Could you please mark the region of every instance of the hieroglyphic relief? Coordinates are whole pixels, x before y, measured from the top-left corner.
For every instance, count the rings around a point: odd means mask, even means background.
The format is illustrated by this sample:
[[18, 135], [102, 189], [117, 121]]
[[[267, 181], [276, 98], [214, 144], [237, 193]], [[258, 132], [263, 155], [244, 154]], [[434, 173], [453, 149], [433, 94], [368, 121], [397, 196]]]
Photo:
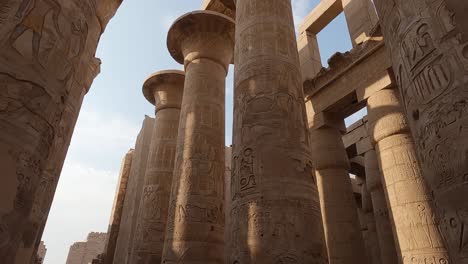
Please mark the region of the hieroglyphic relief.
[[[0, 208], [0, 218], [10, 223], [7, 228], [11, 242], [8, 247], [0, 249], [0, 257], [7, 262], [15, 262], [15, 258], [28, 259], [28, 256], [15, 256], [20, 246], [25, 255], [35, 253], [36, 241], [42, 234], [63, 163], [83, 97], [97, 73], [96, 59], [94, 57], [97, 41], [96, 35], [101, 33], [100, 24], [95, 14], [96, 4], [86, 0], [69, 1], [65, 6], [61, 1], [51, 0], [22, 0], [20, 1], [3, 1], [0, 5], [0, 65], [2, 93], [0, 103], [1, 138], [5, 140], [3, 144], [8, 154], [3, 159], [11, 156], [19, 167], [12, 173], [5, 176], [5, 182], [11, 182], [3, 187], [10, 188], [13, 184], [15, 189], [12, 208]], [[30, 160], [37, 164], [37, 171], [24, 170], [21, 160]], [[15, 76], [11, 81], [2, 76]]]
[[[447, 242], [450, 255], [455, 263], [465, 263], [468, 259], [468, 250], [460, 245], [460, 237], [465, 236], [458, 226], [454, 229], [450, 224], [450, 220], [468, 208], [468, 202], [456, 198], [463, 196], [466, 192], [465, 176], [467, 172], [466, 157], [468, 113], [466, 109], [468, 95], [466, 91], [468, 71], [467, 54], [466, 29], [461, 21], [463, 11], [468, 7], [466, 2], [446, 0], [428, 0], [424, 1], [395, 1], [391, 4], [387, 1], [375, 1], [382, 23], [386, 43], [391, 50], [396, 78], [399, 84], [412, 132], [414, 136], [423, 171], [433, 192], [444, 237]], [[396, 12], [399, 18], [399, 27], [394, 27], [390, 22]]]

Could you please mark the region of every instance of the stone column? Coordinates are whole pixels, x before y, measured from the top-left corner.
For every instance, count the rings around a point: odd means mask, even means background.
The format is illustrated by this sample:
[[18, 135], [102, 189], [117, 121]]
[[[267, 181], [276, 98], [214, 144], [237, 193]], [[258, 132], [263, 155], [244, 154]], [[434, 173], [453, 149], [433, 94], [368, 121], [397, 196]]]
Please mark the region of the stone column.
[[345, 129], [344, 121], [334, 116], [328, 117], [325, 117], [330, 119], [324, 122], [323, 126], [315, 126], [310, 128], [311, 148], [319, 195], [327, 248], [329, 260], [330, 264], [341, 263], [367, 263], [366, 252], [357, 211], [357, 207], [353, 191], [349, 174], [350, 166], [345, 148], [343, 144], [340, 128], [344, 131]]
[[156, 107], [154, 128], [150, 146], [144, 181], [143, 189], [136, 226], [135, 240], [133, 246], [131, 263], [138, 264], [142, 264], [161, 263], [161, 257], [164, 244], [165, 231], [168, 214], [169, 199], [173, 176], [176, 146], [185, 76], [184, 71], [172, 70], [158, 72], [154, 74], [146, 80], [143, 86], [143, 92], [146, 99]]
[[150, 117], [145, 116], [141, 129], [137, 137], [128, 184], [123, 208], [120, 228], [115, 251], [113, 264], [127, 264], [130, 260], [130, 256], [134, 241], [134, 237], [140, 204], [141, 198], [143, 191], [144, 179], [148, 157], [149, 150], [154, 127], [154, 119]]
[[[376, 227], [376, 223], [374, 214], [372, 204], [371, 198], [366, 186], [364, 180], [361, 189], [361, 198], [363, 215], [365, 226], [367, 230], [366, 235], [364, 239], [367, 250], [368, 255], [369, 263], [376, 264], [382, 264], [380, 249]], [[397, 262], [393, 263], [396, 264]]]
[[434, 194], [442, 231], [454, 263], [468, 263], [468, 200], [465, 196], [468, 192], [468, 62], [468, 20], [466, 16], [468, 8], [468, 1], [447, 0], [417, 1], [395, 0], [374, 0], [380, 18], [386, 45], [390, 49], [395, 74], [408, 120], [425, 177]]
[[381, 264], [393, 264], [398, 263], [398, 258], [395, 246], [395, 242], [392, 230], [392, 226], [390, 221], [389, 214], [384, 192], [381, 181], [381, 175], [379, 170], [377, 158], [375, 150], [367, 151], [364, 156], [365, 160], [366, 180], [367, 189], [370, 194], [375, 218], [375, 222], [378, 240], [380, 248], [381, 260]]
[[0, 259], [5, 263], [30, 263], [35, 255], [45, 224], [63, 163], [83, 98], [99, 70], [100, 61], [94, 57], [99, 38], [109, 20], [115, 12], [121, 1], [116, 0], [94, 1], [71, 0], [66, 2], [53, 0], [5, 0], [0, 2], [0, 115], [0, 171], [2, 171], [2, 183], [0, 187]]
[[433, 199], [424, 179], [416, 155], [415, 148], [396, 89], [385, 89], [376, 93], [368, 99], [368, 114], [371, 139], [375, 145], [376, 150], [382, 175], [382, 181], [392, 219], [394, 235], [398, 245], [397, 249], [400, 256], [400, 263], [449, 263], [449, 258], [437, 225], [437, 220], [433, 208]]
[[116, 190], [112, 212], [107, 233], [105, 248], [103, 256], [106, 264], [113, 264], [114, 255], [116, 247], [117, 240], [119, 233], [122, 214], [124, 203], [125, 198], [132, 164], [133, 154], [134, 150], [132, 148], [125, 156], [122, 162], [118, 184]]
[[212, 11], [196, 11], [180, 17], [172, 26], [168, 35], [168, 45], [170, 53], [177, 62], [185, 64], [186, 76], [177, 144], [174, 176], [162, 263], [223, 263], [224, 249], [224, 182], [225, 160], [225, 81], [229, 64], [232, 60], [234, 47], [234, 21], [228, 17]]
[[323, 232], [317, 188], [313, 174], [302, 84], [302, 79], [294, 27], [290, 0], [236, 0], [236, 33], [233, 150], [232, 179], [231, 178], [230, 234], [228, 263], [327, 263], [327, 257], [324, 245]]

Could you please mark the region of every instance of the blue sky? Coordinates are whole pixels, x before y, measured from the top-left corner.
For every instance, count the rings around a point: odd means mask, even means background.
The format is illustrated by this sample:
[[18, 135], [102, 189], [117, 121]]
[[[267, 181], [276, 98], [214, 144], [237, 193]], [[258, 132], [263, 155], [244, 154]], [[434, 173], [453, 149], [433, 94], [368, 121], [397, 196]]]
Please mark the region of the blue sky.
[[[129, 0], [124, 2], [101, 39], [96, 56], [102, 59], [101, 73], [94, 82], [90, 91], [85, 98], [49, 217], [43, 238], [48, 249], [45, 264], [65, 264], [70, 244], [79, 241], [84, 241], [88, 233], [92, 231], [106, 232], [122, 157], [133, 146], [144, 115], [154, 116], [154, 107], [145, 100], [141, 91], [142, 82], [153, 72], [166, 69], [183, 69], [170, 56], [166, 47], [166, 37], [168, 29], [174, 20], [182, 14], [201, 8], [202, 0]], [[348, 51], [351, 47], [349, 36], [343, 14], [318, 35], [320, 49], [324, 66], [329, 56], [338, 51]], [[227, 79], [226, 145], [231, 144], [232, 116], [232, 69]], [[319, 0], [292, 0], [296, 25], [312, 10]]]

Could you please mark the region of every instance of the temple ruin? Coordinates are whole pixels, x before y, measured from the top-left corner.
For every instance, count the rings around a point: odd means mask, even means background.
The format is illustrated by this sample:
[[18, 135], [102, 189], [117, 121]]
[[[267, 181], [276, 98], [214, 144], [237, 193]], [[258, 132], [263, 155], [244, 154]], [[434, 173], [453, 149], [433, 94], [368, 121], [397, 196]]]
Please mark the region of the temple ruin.
[[[291, 0], [204, 0], [200, 9], [183, 15], [174, 21], [167, 35], [168, 56], [184, 66], [183, 70], [157, 69], [142, 85], [142, 94], [155, 108], [155, 118], [145, 117], [134, 148], [124, 155], [107, 236], [91, 232], [87, 242], [78, 242], [71, 246], [67, 264], [152, 264], [157, 263], [296, 264], [468, 264], [468, 142], [468, 18], [468, 0], [321, 0], [298, 27], [294, 27]], [[123, 0], [2, 0], [0, 5], [0, 168], [2, 179], [0, 186], [0, 264], [29, 264], [34, 263], [62, 167], [82, 102], [100, 68], [101, 61], [94, 56], [100, 37]], [[323, 68], [317, 35], [343, 12], [345, 16], [353, 49], [345, 53], [337, 53], [328, 59], [329, 67]], [[225, 147], [225, 86], [230, 63], [234, 65], [234, 115], [232, 147]], [[367, 115], [347, 128], [343, 120], [362, 109], [367, 109]]]

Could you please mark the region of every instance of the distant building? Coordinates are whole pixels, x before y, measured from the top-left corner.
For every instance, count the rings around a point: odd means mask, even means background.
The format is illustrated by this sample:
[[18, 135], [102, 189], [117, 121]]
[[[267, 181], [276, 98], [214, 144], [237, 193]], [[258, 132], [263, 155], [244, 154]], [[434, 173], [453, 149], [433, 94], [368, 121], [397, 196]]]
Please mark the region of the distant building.
[[106, 233], [91, 232], [88, 236], [86, 242], [77, 242], [73, 244], [70, 248], [66, 264], [88, 264], [93, 262], [91, 261], [99, 255], [99, 254], [103, 253], [105, 245], [106, 237]]

